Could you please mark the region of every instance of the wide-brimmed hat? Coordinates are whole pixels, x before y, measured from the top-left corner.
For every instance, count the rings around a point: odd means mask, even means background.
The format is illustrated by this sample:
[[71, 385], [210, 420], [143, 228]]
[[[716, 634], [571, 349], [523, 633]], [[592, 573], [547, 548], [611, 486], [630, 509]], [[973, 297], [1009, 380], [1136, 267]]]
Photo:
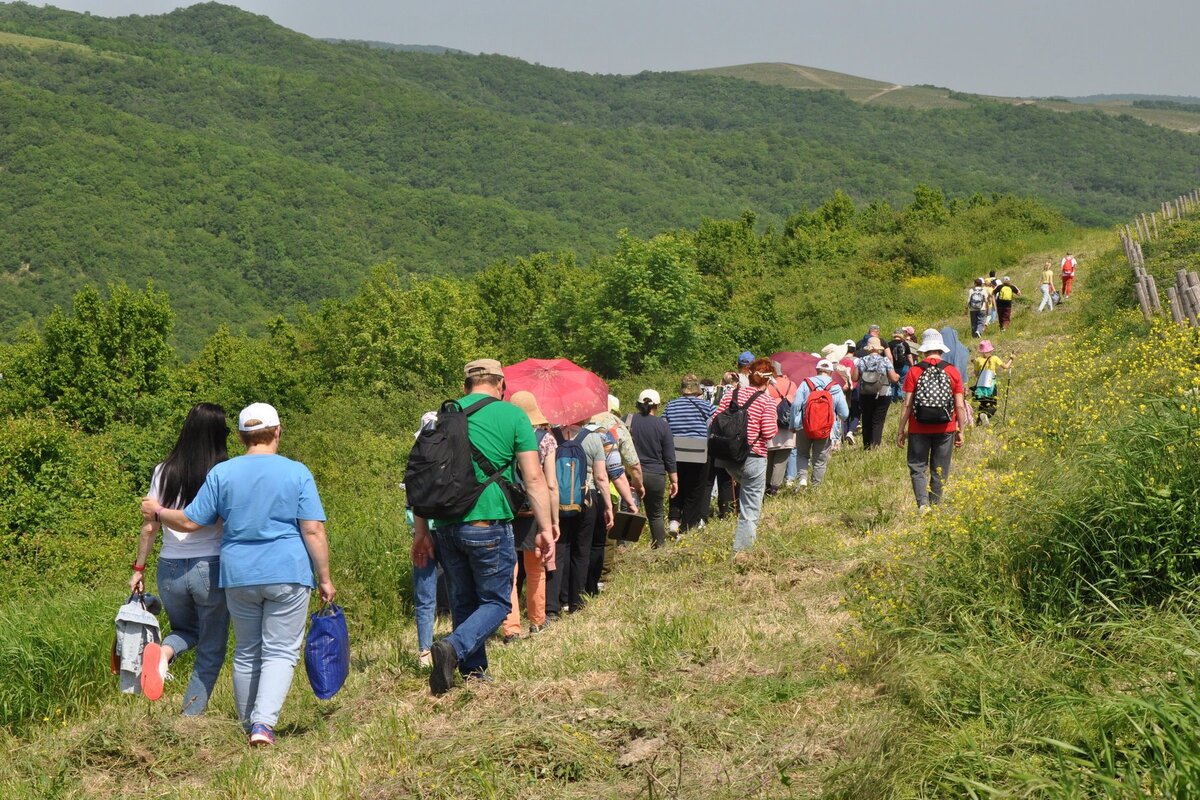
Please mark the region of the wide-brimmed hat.
[[884, 347], [880, 339], [873, 336], [868, 338], [865, 349], [869, 352], [873, 351], [876, 352], [883, 352]]
[[829, 343], [822, 348], [820, 352], [821, 356], [828, 359], [832, 362], [840, 362], [848, 354], [848, 347], [844, 344], [840, 344]]
[[512, 394], [510, 402], [522, 409], [529, 418], [532, 425], [539, 426], [548, 424], [548, 421], [539, 408], [536, 398], [531, 392], [525, 391], [517, 391]]
[[620, 408], [620, 402], [619, 398], [612, 394], [608, 394], [608, 407], [610, 411], [614, 413], [619, 412]]
[[701, 394], [701, 387], [699, 379], [694, 373], [689, 373], [682, 376], [680, 384], [680, 390], [681, 394], [691, 396]]
[[938, 330], [930, 328], [923, 331], [921, 343], [918, 348], [919, 352], [923, 353], [936, 351], [944, 353], [950, 350], [944, 343], [942, 335]]
[[990, 340], [984, 339], [979, 342], [979, 349], [981, 353], [985, 354], [990, 353], [994, 351], [994, 347]]

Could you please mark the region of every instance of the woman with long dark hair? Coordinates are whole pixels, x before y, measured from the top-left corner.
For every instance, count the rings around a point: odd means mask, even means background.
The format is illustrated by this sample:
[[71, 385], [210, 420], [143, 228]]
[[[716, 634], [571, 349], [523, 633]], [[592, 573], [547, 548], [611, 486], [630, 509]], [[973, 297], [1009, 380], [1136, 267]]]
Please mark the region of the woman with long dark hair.
[[[219, 521], [189, 533], [152, 522], [143, 525], [130, 581], [131, 591], [143, 591], [145, 565], [160, 527], [164, 536], [155, 576], [158, 589], [172, 629], [160, 645], [147, 645], [143, 655], [142, 690], [151, 701], [160, 698], [168, 665], [178, 655], [190, 649], [196, 651], [193, 671], [184, 695], [182, 714], [190, 716], [203, 714], [225, 658], [230, 617], [218, 578], [223, 523]], [[154, 470], [148, 495], [168, 508], [181, 509], [194, 499], [212, 466], [228, 460], [227, 439], [229, 432], [225, 410], [219, 405], [201, 402], [190, 410], [173, 451]]]

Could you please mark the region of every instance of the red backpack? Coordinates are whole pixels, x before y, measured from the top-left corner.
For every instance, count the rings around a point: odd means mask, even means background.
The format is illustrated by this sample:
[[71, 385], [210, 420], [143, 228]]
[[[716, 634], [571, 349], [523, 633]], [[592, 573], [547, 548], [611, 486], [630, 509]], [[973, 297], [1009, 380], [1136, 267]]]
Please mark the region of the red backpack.
[[806, 436], [810, 441], [828, 439], [832, 432], [835, 420], [834, 403], [829, 387], [832, 383], [828, 384], [823, 388], [818, 388], [810, 379], [806, 379], [810, 392], [806, 400], [803, 411], [803, 430]]

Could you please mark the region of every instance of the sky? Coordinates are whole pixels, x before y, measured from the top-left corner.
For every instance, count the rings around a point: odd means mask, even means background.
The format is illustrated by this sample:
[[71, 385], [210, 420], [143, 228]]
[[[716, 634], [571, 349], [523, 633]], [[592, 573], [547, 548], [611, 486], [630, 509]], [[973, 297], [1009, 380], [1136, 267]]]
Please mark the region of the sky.
[[[1166, 0], [1141, 4], [1118, 0], [697, 0], [236, 0], [233, 4], [311, 36], [448, 46], [474, 53], [500, 53], [548, 66], [591, 72], [632, 74], [645, 70], [680, 70], [769, 61], [788, 62], [904, 84], [931, 84], [968, 92], [1013, 96], [1075, 96], [1105, 93], [1137, 93], [1200, 96], [1200, 70], [1195, 67], [1195, 36], [1200, 27], [1200, 1]], [[57, 0], [51, 5], [106, 16], [161, 13], [192, 3], [178, 0]]]

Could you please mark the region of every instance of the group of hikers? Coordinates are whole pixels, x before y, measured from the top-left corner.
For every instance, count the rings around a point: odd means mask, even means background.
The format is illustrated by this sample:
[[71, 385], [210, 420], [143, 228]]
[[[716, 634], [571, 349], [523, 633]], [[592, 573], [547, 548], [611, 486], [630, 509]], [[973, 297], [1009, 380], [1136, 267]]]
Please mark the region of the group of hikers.
[[[967, 294], [966, 309], [970, 319], [970, 329], [976, 338], [982, 337], [988, 325], [998, 323], [1000, 331], [1006, 330], [1011, 323], [1013, 304], [1021, 292], [1008, 275], [998, 279], [994, 270], [986, 277], [977, 277]], [[1078, 264], [1073, 254], [1069, 251], [1060, 262], [1059, 275], [1061, 291], [1056, 287], [1053, 261], [1047, 260], [1041, 273], [1040, 280], [1041, 299], [1036, 311], [1053, 310], [1056, 305], [1070, 298]]]
[[[737, 512], [732, 557], [740, 561], [755, 543], [765, 497], [821, 486], [833, 453], [860, 440], [865, 450], [880, 446], [890, 406], [899, 405], [898, 446], [905, 447], [914, 498], [921, 513], [940, 502], [955, 447], [962, 444], [965, 429], [996, 414], [998, 375], [1013, 366], [982, 339], [974, 362], [952, 327], [922, 331], [901, 326], [885, 341], [877, 324], [860, 339], [828, 344], [800, 371], [744, 351], [720, 382], [683, 374], [675, 397], [666, 402], [655, 388], [638, 392], [634, 412], [622, 416], [620, 400], [609, 394], [606, 409], [567, 424], [551, 425], [531, 392], [508, 392], [501, 362], [481, 358], [464, 365], [463, 396], [424, 416], [405, 472], [420, 666], [430, 669], [429, 684], [435, 696], [450, 691], [456, 679], [488, 680], [487, 640], [497, 633], [505, 644], [540, 632], [562, 615], [578, 612], [603, 589], [619, 543], [609, 535], [619, 517], [645, 518], [652, 548]], [[172, 632], [143, 648], [138, 686], [151, 700], [161, 698], [170, 663], [186, 650], [195, 650], [195, 664], [182, 701], [185, 716], [204, 713], [224, 661], [230, 620], [234, 627], [233, 688], [238, 717], [252, 746], [269, 745], [301, 651], [311, 589], [326, 603], [335, 597], [321, 501], [310, 470], [278, 453], [282, 428], [277, 410], [257, 402], [240, 411], [237, 430], [246, 454], [228, 459], [226, 411], [203, 402], [190, 410], [173, 451], [157, 466], [142, 506], [143, 524], [129, 584], [134, 593], [143, 591], [146, 563], [160, 529], [164, 538], [155, 575]], [[981, 308], [969, 294], [972, 332], [979, 337], [990, 313], [1007, 328], [1016, 287], [1007, 279], [975, 281], [990, 288]], [[454, 626], [449, 636], [433, 641], [440, 570]], [[1075, 259], [1063, 263], [1063, 298], [1069, 297]], [[522, 589], [528, 629], [520, 619]]]

